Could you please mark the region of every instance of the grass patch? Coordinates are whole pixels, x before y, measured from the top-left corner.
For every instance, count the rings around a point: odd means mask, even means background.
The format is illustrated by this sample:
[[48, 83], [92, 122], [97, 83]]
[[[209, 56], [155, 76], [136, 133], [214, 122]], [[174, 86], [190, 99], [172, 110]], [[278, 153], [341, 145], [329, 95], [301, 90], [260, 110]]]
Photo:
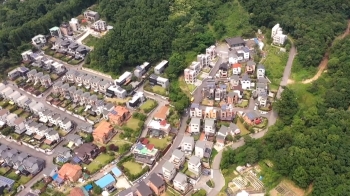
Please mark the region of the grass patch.
[[63, 137], [67, 135], [69, 133], [61, 129], [60, 129], [57, 131], [60, 137]]
[[198, 190], [200, 191], [196, 191], [193, 195], [194, 196], [200, 196], [207, 195], [206, 191], [202, 189]]
[[89, 165], [84, 165], [88, 171], [90, 171], [91, 174], [93, 174], [100, 170], [101, 169], [110, 162], [114, 159], [114, 156], [112, 156], [108, 154], [102, 154], [102, 153], [96, 157]]
[[21, 112], [25, 111], [21, 108], [18, 109], [12, 113], [19, 115], [23, 113]]
[[0, 175], [4, 175], [9, 169], [10, 168], [4, 167], [0, 167]]
[[237, 118], [237, 123], [236, 123], [241, 132], [241, 133], [239, 134], [244, 135], [250, 134], [249, 130], [246, 129], [244, 125], [239, 118], [238, 120]]
[[154, 145], [157, 149], [161, 150], [165, 149], [167, 145], [168, 145], [171, 140], [167, 137], [161, 139], [155, 138], [148, 138], [149, 142]]
[[24, 113], [20, 113], [22, 114], [18, 117], [27, 118], [30, 116], [31, 116], [31, 114], [27, 112], [22, 112]]
[[73, 59], [67, 62], [72, 65], [77, 65], [84, 60], [79, 60]]
[[65, 55], [60, 53], [56, 53], [52, 56], [59, 59], [63, 57]]
[[181, 194], [179, 193], [171, 187], [169, 186], [168, 186], [165, 193], [166, 196], [181, 196]]
[[123, 103], [129, 102], [128, 101], [132, 98], [129, 97], [124, 99], [116, 98], [110, 98], [106, 97], [105, 100], [107, 102], [108, 102], [121, 105]]
[[129, 170], [132, 175], [136, 175], [140, 173], [141, 171], [142, 173], [142, 165], [133, 161], [126, 161], [128, 162], [124, 162], [123, 165], [125, 168]]
[[141, 121], [133, 117], [132, 117], [127, 121], [126, 125], [127, 127], [132, 129], [135, 130], [139, 129], [139, 122]]
[[215, 184], [214, 181], [210, 180], [209, 179], [206, 183], [210, 188], [214, 188]]
[[[155, 108], [157, 103], [153, 100], [152, 99], [148, 99], [147, 101], [143, 103], [140, 107], [140, 109], [144, 111], [149, 111]], [[147, 113], [149, 112], [145, 112]]]
[[131, 144], [133, 144], [128, 141], [124, 141], [126, 140], [120, 138], [120, 133], [117, 134], [112, 138], [108, 144], [108, 145], [113, 144], [119, 147], [122, 146], [122, 145], [127, 143]]
[[31, 176], [26, 176], [22, 175], [18, 182], [23, 185], [27, 183], [31, 180]]
[[218, 153], [218, 151], [214, 148], [213, 147], [210, 158], [210, 162], [211, 164], [213, 160]]
[[317, 67], [306, 67], [300, 64], [298, 57], [299, 56], [296, 56], [293, 62], [291, 77], [294, 81], [299, 82], [308, 79], [312, 77], [316, 74], [318, 70]]
[[55, 81], [56, 80], [60, 77], [56, 74], [50, 74], [50, 76], [51, 80]]
[[95, 46], [96, 44], [99, 40], [99, 38], [97, 38], [91, 35], [88, 36], [83, 40], [82, 41], [83, 44], [91, 47]]
[[182, 76], [180, 77], [179, 78], [179, 86], [182, 91], [190, 98], [192, 97], [191, 93], [193, 90], [191, 92], [191, 90], [184, 80], [184, 77]]
[[51, 146], [44, 143], [39, 147], [44, 150], [53, 148]]
[[14, 180], [18, 180], [19, 176], [19, 175], [16, 174], [15, 171], [11, 171], [10, 173], [5, 176], [7, 177]]
[[248, 106], [249, 102], [248, 100], [242, 100], [242, 102], [236, 106], [243, 108], [244, 108]]
[[[279, 49], [269, 45], [266, 45], [265, 51], [266, 50], [267, 51], [267, 55], [265, 60], [262, 61], [262, 64], [265, 66], [266, 70], [266, 74], [269, 79], [270, 79], [271, 83], [271, 87], [275, 87], [279, 85], [283, 76], [284, 69], [288, 59], [288, 53], [284, 52], [280, 52]], [[273, 89], [271, 90], [275, 90], [277, 89]]]
[[166, 96], [166, 89], [160, 86], [156, 85], [152, 87], [153, 92], [160, 95]]

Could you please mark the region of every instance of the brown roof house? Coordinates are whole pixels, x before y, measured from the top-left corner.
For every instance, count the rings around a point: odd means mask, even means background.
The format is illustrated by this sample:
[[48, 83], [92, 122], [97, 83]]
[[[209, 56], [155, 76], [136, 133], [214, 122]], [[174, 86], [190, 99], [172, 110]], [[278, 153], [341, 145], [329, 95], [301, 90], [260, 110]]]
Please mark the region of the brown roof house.
[[126, 107], [118, 106], [116, 106], [108, 115], [109, 121], [112, 123], [110, 124], [115, 124], [120, 125], [128, 119], [131, 115], [129, 111]]
[[81, 177], [82, 173], [82, 167], [78, 165], [76, 165], [69, 163], [65, 163], [58, 172], [58, 175], [60, 179], [64, 180], [68, 180], [72, 182], [76, 182]]
[[90, 162], [89, 161], [94, 159], [99, 154], [99, 150], [98, 146], [92, 143], [85, 143], [74, 149], [74, 152], [77, 157], [78, 158], [82, 161], [86, 163]]
[[105, 121], [102, 121], [93, 132], [93, 137], [95, 142], [96, 141], [104, 144], [106, 143], [114, 136], [116, 132], [114, 130], [113, 126], [109, 123]]
[[165, 193], [165, 190], [166, 188], [164, 179], [160, 177], [160, 176], [155, 173], [154, 173], [150, 176], [149, 180], [148, 185], [154, 193], [156, 195], [161, 195]]
[[158, 112], [154, 115], [154, 119], [157, 120], [166, 120], [166, 119], [169, 114], [169, 107], [167, 106], [162, 106]]
[[76, 187], [71, 190], [69, 195], [67, 196], [83, 196], [87, 195], [85, 194], [83, 189], [79, 187]]

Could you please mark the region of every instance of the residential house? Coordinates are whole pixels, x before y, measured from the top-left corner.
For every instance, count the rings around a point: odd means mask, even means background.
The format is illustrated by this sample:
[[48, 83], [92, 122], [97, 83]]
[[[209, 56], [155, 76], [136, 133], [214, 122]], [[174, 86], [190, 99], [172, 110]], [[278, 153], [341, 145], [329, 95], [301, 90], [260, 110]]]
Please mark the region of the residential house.
[[13, 169], [19, 169], [22, 165], [25, 159], [29, 158], [30, 156], [30, 155], [24, 152], [19, 152], [19, 154], [15, 155], [17, 156], [13, 158], [12, 161], [12, 165]]
[[123, 73], [119, 78], [114, 81], [114, 82], [116, 86], [120, 86], [125, 84], [129, 82], [130, 80], [131, 82], [132, 77], [132, 73], [127, 71]]
[[211, 60], [215, 59], [217, 55], [216, 48], [216, 46], [214, 45], [211, 46], [206, 49], [206, 55], [208, 55], [209, 56]]
[[26, 131], [25, 127], [26, 119], [20, 117], [20, 118], [15, 119], [14, 123], [15, 129], [15, 131], [17, 134], [21, 134], [25, 132]]
[[79, 146], [83, 144], [83, 139], [81, 138], [82, 137], [76, 134], [70, 134], [65, 137], [65, 138], [68, 142], [69, 143], [70, 143], [76, 146]]
[[64, 131], [68, 132], [72, 130], [74, 126], [72, 122], [69, 118], [65, 117], [64, 118], [60, 118], [59, 121], [59, 125]]
[[112, 124], [120, 125], [124, 123], [130, 116], [131, 115], [129, 110], [125, 107], [121, 106], [115, 106], [114, 110], [111, 111], [108, 116], [109, 120], [111, 123]]
[[186, 83], [189, 84], [195, 84], [197, 80], [197, 72], [194, 70], [187, 68], [184, 71], [184, 78]]
[[251, 79], [246, 73], [244, 74], [243, 75], [241, 81], [242, 89], [246, 90], [250, 90], [251, 86]]
[[260, 106], [263, 107], [267, 107], [268, 101], [268, 96], [266, 92], [264, 93], [265, 92], [261, 93], [258, 95], [258, 101]]
[[257, 64], [253, 61], [251, 60], [247, 62], [246, 67], [246, 73], [250, 75], [254, 74], [256, 65]]
[[3, 89], [1, 92], [2, 97], [6, 99], [7, 99], [9, 95], [13, 93], [15, 91], [10, 87], [6, 87], [8, 88]]
[[107, 25], [106, 21], [100, 20], [96, 21], [92, 26], [92, 28], [96, 31], [100, 32], [102, 31], [106, 31], [107, 29]]
[[75, 83], [79, 86], [81, 86], [83, 84], [83, 80], [87, 74], [80, 73], [80, 74], [76, 76], [75, 81]]
[[178, 172], [173, 181], [174, 187], [177, 190], [184, 193], [187, 192], [188, 188], [189, 188], [189, 184], [187, 180], [187, 176], [184, 174], [180, 172]]
[[57, 81], [59, 82], [54, 83], [52, 87], [55, 93], [61, 93], [62, 91], [61, 87], [63, 86], [63, 82], [61, 81]]
[[144, 181], [141, 181], [136, 187], [136, 192], [137, 196], [153, 196], [153, 193], [149, 186], [148, 187]]
[[56, 158], [56, 162], [65, 163], [70, 159], [72, 158], [72, 154], [70, 149], [66, 147], [62, 146], [58, 146], [55, 148]]
[[61, 117], [61, 115], [57, 113], [51, 116], [49, 116], [49, 122], [55, 125], [58, 125], [58, 121]]
[[27, 67], [21, 66], [13, 70], [8, 73], [8, 76], [10, 80], [14, 80], [19, 77], [22, 76], [22, 77], [25, 76], [26, 76], [26, 75], [29, 70]]
[[244, 117], [245, 122], [249, 124], [260, 124], [261, 122], [260, 116], [254, 111], [250, 111], [249, 113], [248, 111]]
[[[21, 53], [21, 54], [23, 62], [27, 62], [32, 60], [31, 55], [33, 54], [32, 50], [28, 50]], [[8, 76], [11, 78], [13, 78], [13, 76], [9, 76], [12, 75], [11, 71], [9, 74], [11, 74]], [[16, 77], [20, 76], [18, 75], [16, 76], [15, 77]]]
[[172, 154], [171, 158], [170, 158], [169, 162], [173, 163], [176, 168], [178, 169], [182, 168], [183, 165], [185, 161], [185, 157], [186, 159], [184, 152], [180, 151], [182, 150], [176, 149], [175, 149]]
[[31, 103], [31, 99], [30, 99], [25, 95], [23, 95], [17, 99], [16, 102], [18, 106], [23, 108], [26, 109], [27, 109], [30, 103]]
[[217, 135], [216, 138], [216, 145], [222, 148], [226, 145], [225, 144], [226, 137], [222, 135]]
[[194, 138], [190, 136], [184, 136], [181, 143], [181, 147], [182, 151], [183, 151], [187, 154], [192, 154], [194, 147]]
[[113, 85], [111, 86], [109, 86], [106, 91], [106, 95], [107, 97], [111, 97], [116, 96], [117, 98], [124, 99], [127, 95], [127, 91], [119, 86]]
[[6, 124], [9, 126], [15, 126], [15, 121], [18, 117], [17, 114], [11, 113], [6, 117]]
[[210, 158], [211, 152], [212, 151], [210, 145], [207, 145], [207, 141], [203, 141], [197, 140], [199, 141], [196, 141], [195, 150], [195, 154], [193, 154], [201, 159], [204, 158]]
[[158, 64], [154, 69], [154, 73], [156, 74], [160, 74], [163, 73], [163, 72], [167, 66], [168, 65], [168, 61], [166, 60], [164, 60]]
[[37, 174], [44, 169], [45, 165], [45, 160], [42, 159], [37, 157], [29, 156], [31, 157], [26, 158], [23, 162], [22, 166], [24, 167], [20, 169], [22, 173], [24, 170], [30, 173], [31, 175], [35, 175]]
[[190, 117], [193, 118], [193, 117], [202, 118], [203, 116], [203, 112], [198, 103], [192, 103], [190, 109]]
[[98, 99], [97, 95], [91, 95], [88, 99], [88, 103], [86, 103], [92, 106], [96, 106], [95, 105], [98, 100]]
[[199, 134], [201, 129], [201, 120], [202, 119], [198, 118], [195, 117], [191, 119], [189, 128], [189, 132], [195, 134]]
[[130, 107], [136, 108], [134, 107], [136, 107], [145, 101], [146, 99], [143, 93], [144, 92], [138, 92], [134, 95], [133, 96], [131, 100], [129, 100], [128, 105]]
[[16, 102], [17, 99], [23, 95], [17, 91], [14, 91], [13, 93], [8, 96], [9, 100], [15, 102]]
[[67, 80], [70, 82], [75, 82], [77, 77], [81, 75], [79, 72], [71, 69], [70, 71], [69, 69], [68, 73], [67, 71], [65, 75]]
[[152, 137], [163, 137], [168, 134], [171, 129], [171, 125], [165, 120], [160, 121], [158, 120], [151, 120], [147, 126], [148, 130], [148, 134]]
[[103, 93], [107, 93], [106, 92], [109, 87], [110, 86], [111, 86], [110, 82], [106, 80], [102, 80], [99, 84], [99, 91]]
[[228, 69], [229, 71], [228, 66], [228, 62], [222, 62], [224, 63], [220, 64], [219, 69], [219, 77], [222, 78], [227, 78], [228, 76]]
[[176, 169], [174, 164], [168, 161], [166, 161], [163, 166], [162, 168], [162, 172], [163, 176], [165, 179], [165, 180], [170, 181], [173, 179], [176, 174]]
[[284, 43], [287, 39], [287, 35], [283, 34], [283, 32], [282, 28], [281, 28], [279, 23], [277, 23], [272, 29], [271, 34], [271, 38], [273, 38], [273, 43], [277, 45], [283, 45]]
[[222, 104], [220, 112], [220, 120], [225, 121], [232, 121], [234, 117], [235, 114], [233, 109], [232, 105]]
[[0, 121], [1, 121], [5, 123], [6, 123], [7, 117], [10, 113], [9, 110], [5, 109], [1, 109], [0, 112]]
[[82, 161], [86, 163], [88, 163], [90, 159], [91, 160], [95, 159], [96, 157], [99, 153], [99, 147], [96, 145], [92, 143], [85, 143], [76, 148], [74, 150], [75, 155]]
[[87, 54], [90, 50], [84, 46], [80, 45], [79, 46], [76, 50], [75, 53], [75, 57], [73, 58], [78, 59], [84, 59]]
[[102, 80], [101, 78], [97, 77], [96, 77], [92, 79], [90, 83], [91, 83], [91, 89], [93, 90], [97, 90], [98, 92], [99, 88], [99, 85]]
[[163, 106], [159, 109], [157, 113], [154, 114], [153, 118], [156, 120], [166, 120], [166, 119], [169, 114], [169, 110], [170, 112], [169, 106], [165, 105]]
[[47, 41], [45, 36], [40, 34], [32, 38], [32, 44], [36, 46], [44, 46], [42, 45], [46, 44]]
[[232, 64], [232, 74], [235, 75], [240, 75], [242, 70], [242, 65], [238, 63], [234, 63], [236, 64]]
[[134, 71], [134, 75], [139, 78], [143, 76], [148, 70], [150, 66], [150, 63], [149, 62], [145, 62], [141, 65], [136, 67], [136, 69]]
[[240, 59], [237, 54], [235, 50], [232, 50], [228, 52], [228, 60], [229, 64], [232, 64], [230, 65], [238, 63], [240, 60]]
[[88, 133], [92, 133], [94, 129], [93, 128], [92, 124], [88, 123], [79, 123], [79, 125], [77, 129], [84, 132]]
[[74, 95], [77, 90], [78, 89], [74, 86], [72, 86], [68, 88], [69, 95], [70, 99], [74, 98]]
[[0, 176], [0, 181], [2, 192], [1, 192], [2, 194], [5, 189], [9, 192], [12, 190], [14, 183], [15, 185], [15, 180], [13, 180], [4, 176]]
[[263, 93], [267, 94], [268, 92], [268, 84], [266, 79], [265, 78], [261, 78], [257, 80], [256, 87], [256, 92], [258, 95], [262, 93]]
[[42, 81], [40, 79], [44, 76], [43, 72], [38, 72], [38, 73], [34, 75], [34, 84], [36, 84]]
[[105, 144], [115, 135], [115, 132], [113, 126], [109, 123], [105, 121], [103, 121], [99, 123], [99, 124], [93, 132], [93, 135], [94, 141], [99, 142]]
[[45, 138], [46, 134], [47, 133], [52, 129], [50, 129], [45, 125], [41, 124], [37, 124], [39, 125], [36, 128], [36, 136], [35, 134], [34, 138], [40, 141]]
[[78, 180], [82, 175], [82, 167], [79, 165], [77, 165], [69, 163], [65, 163], [58, 172], [58, 177], [63, 180], [68, 180], [73, 183], [78, 181]]
[[205, 123], [204, 127], [205, 135], [210, 136], [211, 136], [215, 135], [216, 129], [215, 120], [213, 119], [205, 119]]
[[83, 14], [85, 19], [89, 20], [90, 21], [94, 22], [98, 20], [99, 20], [100, 16], [98, 12], [93, 11], [89, 10], [85, 11]]
[[249, 60], [250, 56], [250, 49], [247, 47], [242, 47], [238, 49], [237, 52], [238, 55], [242, 55], [243, 57], [243, 61], [245, 61]]
[[13, 164], [12, 160], [15, 159], [16, 159], [16, 157], [19, 153], [20, 152], [16, 149], [10, 148], [8, 150], [4, 151], [1, 155], [1, 157], [5, 162], [6, 163], [11, 166], [14, 166], [11, 164]]
[[265, 69], [264, 65], [260, 64], [257, 66], [257, 77], [258, 79], [266, 77], [265, 76]]
[[132, 152], [134, 155], [136, 161], [141, 163], [145, 163], [149, 165], [153, 165], [159, 156], [159, 150], [155, 148], [153, 144], [149, 144], [149, 143], [146, 144], [138, 142], [135, 146], [135, 147], [132, 151]]
[[42, 76], [40, 79], [41, 85], [47, 88], [51, 86], [53, 84], [49, 75], [45, 74], [47, 75]]
[[155, 195], [163, 195], [165, 192], [166, 188], [166, 184], [163, 179], [164, 178], [162, 178], [158, 175], [156, 173], [152, 173], [150, 176], [149, 180], [148, 185], [151, 189]]
[[82, 96], [84, 93], [85, 92], [81, 89], [78, 89], [78, 90], [74, 92], [73, 97], [73, 102], [76, 103], [81, 101], [82, 100]]
[[222, 96], [222, 92], [220, 88], [218, 86], [215, 88], [214, 99], [216, 101], [220, 101]]
[[[53, 27], [49, 29], [50, 33], [50, 34], [52, 37], [56, 37], [56, 41], [57, 40], [59, 39], [57, 38], [62, 38], [62, 36], [63, 36], [61, 31], [59, 27], [55, 26], [56, 27]], [[54, 42], [56, 43], [58, 41]]]
[[205, 110], [204, 114], [204, 118], [217, 119], [218, 112], [216, 108], [212, 107], [206, 107]]
[[37, 127], [38, 123], [32, 120], [30, 120], [25, 123], [25, 127], [27, 131], [24, 133], [30, 136], [34, 133], [35, 133], [36, 125]]
[[83, 78], [83, 84], [85, 87], [85, 88], [89, 89], [91, 84], [91, 81], [93, 78], [94, 77], [88, 74], [86, 74]]
[[240, 37], [235, 37], [231, 38], [226, 38], [225, 40], [228, 46], [228, 47], [233, 48], [241, 47], [245, 46], [245, 41]]
[[5, 89], [6, 89], [6, 85], [2, 83], [0, 83], [0, 92]]
[[37, 73], [37, 70], [35, 69], [30, 70], [27, 74], [27, 78], [32, 81], [34, 81], [34, 78]]
[[53, 110], [46, 109], [46, 110], [40, 112], [39, 115], [40, 118], [39, 119], [40, 122], [46, 123], [50, 120], [48, 119], [54, 115], [55, 114], [51, 111]]
[[136, 192], [135, 187], [131, 187], [129, 188], [124, 190], [118, 193], [118, 196], [137, 196], [135, 192], [135, 190]]
[[201, 174], [201, 170], [202, 168], [200, 158], [196, 156], [191, 156], [188, 162], [188, 170], [193, 173], [197, 176], [199, 176]]
[[227, 103], [230, 104], [237, 104], [240, 99], [239, 95], [237, 94], [239, 93], [233, 92], [229, 92], [227, 96]]
[[82, 94], [81, 97], [79, 104], [82, 105], [89, 104], [89, 100], [90, 96], [91, 96], [89, 92], [86, 92]]
[[59, 136], [58, 132], [52, 129], [50, 130], [49, 131], [45, 133], [46, 140], [44, 142], [49, 145], [53, 144], [54, 143], [59, 141], [60, 140], [60, 136]]
[[232, 123], [231, 122], [229, 127], [230, 128], [228, 128], [231, 134], [231, 135], [235, 135], [240, 134], [241, 131], [240, 130], [236, 124]]
[[239, 85], [240, 83], [239, 84], [240, 80], [238, 75], [232, 75], [230, 78], [230, 84], [232, 88]]

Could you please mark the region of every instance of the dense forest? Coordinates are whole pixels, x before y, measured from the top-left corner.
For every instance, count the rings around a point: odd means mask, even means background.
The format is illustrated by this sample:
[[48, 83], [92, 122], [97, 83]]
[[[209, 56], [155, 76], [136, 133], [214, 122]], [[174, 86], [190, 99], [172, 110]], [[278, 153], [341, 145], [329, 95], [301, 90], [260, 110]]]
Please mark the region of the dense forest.
[[11, 66], [18, 64], [21, 58], [20, 54], [26, 49], [31, 48], [30, 44], [31, 38], [38, 34], [47, 34], [49, 29], [54, 26], [59, 24], [63, 21], [80, 14], [85, 9], [93, 4], [96, 0], [26, 0], [25, 2], [21, 2], [18, 0], [9, 0], [5, 3], [0, 5], [0, 65], [0, 72], [3, 73]]
[[350, 101], [350, 91], [348, 87], [350, 84], [348, 77], [350, 73], [350, 36], [344, 40], [337, 42], [331, 50], [330, 60], [327, 74], [313, 83], [305, 87], [305, 91], [299, 92], [298, 87], [291, 87], [297, 90], [289, 89], [285, 89], [280, 100], [276, 103], [275, 108], [281, 116], [281, 120], [277, 122], [277, 124], [270, 128], [268, 133], [263, 139], [257, 140], [248, 139], [246, 146], [234, 151], [230, 150], [225, 151], [223, 157], [221, 165], [222, 169], [227, 169], [232, 168], [232, 164], [239, 165], [247, 163], [253, 163], [258, 161], [267, 159], [273, 162], [276, 181], [281, 176], [285, 176], [293, 180], [299, 187], [306, 188], [312, 184], [313, 190], [311, 195], [348, 195], [350, 190], [350, 120], [350, 112], [348, 109]]
[[288, 0], [240, 0], [241, 3], [250, 14], [250, 22], [256, 26], [259, 27], [263, 26], [271, 28], [274, 24], [279, 23], [282, 25], [284, 31], [290, 34], [295, 41], [298, 51], [298, 57], [302, 65], [307, 66], [317, 66], [322, 59], [322, 57], [336, 35], [341, 34], [346, 27], [346, 19], [350, 17], [350, 1], [346, 0], [306, 0], [302, 1]]

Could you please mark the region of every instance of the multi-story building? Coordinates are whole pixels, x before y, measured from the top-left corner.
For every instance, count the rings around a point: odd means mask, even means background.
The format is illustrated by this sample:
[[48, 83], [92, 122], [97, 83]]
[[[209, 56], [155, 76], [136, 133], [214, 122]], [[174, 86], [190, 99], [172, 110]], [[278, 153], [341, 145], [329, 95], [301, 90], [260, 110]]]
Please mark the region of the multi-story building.
[[172, 163], [168, 161], [166, 161], [163, 166], [162, 169], [163, 176], [167, 181], [171, 181], [174, 177], [176, 174], [176, 169], [173, 163]]
[[145, 144], [138, 142], [133, 149], [132, 154], [133, 152], [136, 161], [139, 162], [144, 163], [149, 165], [153, 165], [158, 157], [159, 157], [159, 150], [155, 148], [153, 144], [148, 144], [150, 143]]
[[242, 89], [246, 90], [250, 90], [251, 86], [251, 79], [246, 73], [244, 74], [243, 75], [241, 81]]
[[265, 69], [264, 65], [260, 64], [257, 66], [257, 77], [258, 79], [266, 77], [265, 76]]
[[106, 96], [111, 97], [116, 96], [118, 98], [124, 99], [127, 95], [127, 94], [126, 90], [120, 87], [121, 86], [111, 85], [113, 86], [109, 86], [106, 92]]
[[216, 129], [215, 120], [213, 119], [205, 119], [204, 131], [206, 135], [211, 136], [215, 135]]
[[216, 108], [212, 107], [206, 107], [204, 113], [204, 118], [217, 119], [218, 112]]
[[287, 35], [283, 34], [283, 31], [279, 24], [278, 23], [272, 28], [271, 35], [272, 39], [273, 37], [273, 43], [279, 45], [283, 45], [287, 38]]
[[107, 29], [107, 25], [106, 21], [100, 20], [99, 20], [95, 22], [94, 23], [92, 27], [95, 31], [101, 32], [102, 31], [106, 31]]
[[99, 13], [94, 11], [88, 10], [83, 13], [84, 17], [85, 18], [90, 21], [94, 22], [100, 19], [100, 17]]
[[191, 84], [195, 84], [197, 80], [197, 74], [195, 70], [190, 69], [186, 68], [184, 71], [184, 78], [186, 83]]
[[174, 187], [177, 190], [183, 193], [187, 192], [188, 188], [189, 188], [189, 184], [187, 180], [187, 176], [184, 174], [180, 172], [178, 172], [173, 181]]
[[179, 169], [182, 167], [185, 161], [185, 155], [181, 150], [175, 149], [172, 154], [171, 158], [170, 158], [169, 162], [173, 163], [176, 168]]
[[194, 134], [198, 134], [200, 133], [201, 125], [201, 119], [199, 118], [193, 117], [190, 122], [189, 128], [189, 132]]
[[217, 54], [216, 50], [216, 46], [213, 45], [211, 46], [210, 47], [206, 49], [206, 55], [208, 55], [212, 61], [215, 57], [216, 59]]
[[188, 162], [188, 170], [193, 173], [197, 176], [199, 176], [201, 174], [201, 170], [202, 168], [200, 158], [196, 156], [191, 156]]
[[192, 154], [194, 147], [194, 138], [190, 136], [184, 136], [182, 140], [181, 145], [182, 151], [183, 151], [187, 154]]
[[162, 88], [167, 88], [169, 85], [169, 80], [165, 78], [158, 76], [154, 74], [150, 74], [152, 75], [149, 78], [149, 82], [153, 85], [158, 85], [164, 87]]
[[208, 54], [201, 54], [197, 55], [197, 63], [198, 61], [201, 65], [201, 67], [208, 67], [210, 64], [211, 56]]
[[46, 44], [47, 41], [45, 36], [40, 34], [32, 38], [32, 44], [36, 46], [41, 46], [45, 44]]
[[71, 26], [72, 31], [78, 31], [80, 27], [80, 25], [78, 19], [74, 18], [70, 18], [72, 19], [69, 21], [70, 28]]
[[168, 61], [166, 60], [164, 60], [158, 64], [154, 69], [154, 73], [156, 74], [160, 74], [163, 73], [163, 72], [167, 66], [168, 65]]
[[123, 73], [119, 78], [114, 81], [115, 83], [115, 85], [120, 86], [124, 84], [129, 82], [130, 81], [132, 77], [132, 73], [127, 71]]
[[146, 99], [143, 93], [144, 92], [137, 92], [128, 103], [128, 106], [131, 107], [135, 108], [136, 107], [145, 101]]
[[202, 118], [203, 116], [203, 112], [201, 108], [200, 109], [200, 105], [196, 103], [192, 103], [190, 109], [190, 117], [193, 118], [193, 117]]

